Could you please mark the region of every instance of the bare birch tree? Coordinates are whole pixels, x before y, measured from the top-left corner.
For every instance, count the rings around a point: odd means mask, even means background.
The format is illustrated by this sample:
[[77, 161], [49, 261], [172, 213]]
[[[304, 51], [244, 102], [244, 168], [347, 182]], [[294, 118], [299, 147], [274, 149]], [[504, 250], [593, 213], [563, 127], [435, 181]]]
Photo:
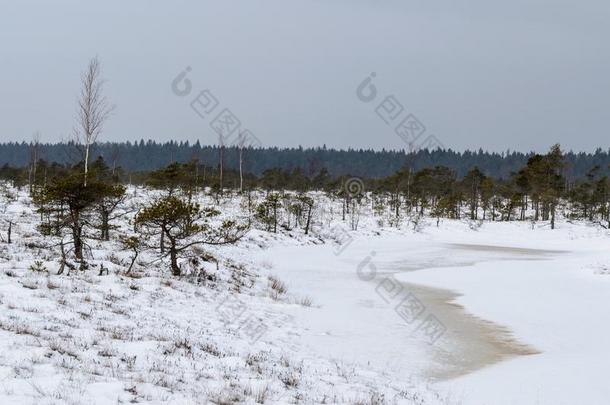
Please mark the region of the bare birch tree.
[[239, 188], [239, 194], [243, 193], [243, 149], [244, 145], [245, 137], [244, 133], [240, 132], [239, 137], [238, 149], [239, 155], [239, 181], [240, 179]]
[[76, 141], [84, 146], [84, 186], [87, 187], [87, 179], [91, 145], [95, 143], [105, 124], [115, 107], [110, 105], [103, 93], [104, 80], [101, 75], [101, 63], [97, 56], [90, 61], [88, 66], [81, 78], [81, 89], [78, 101], [77, 118], [77, 126], [74, 130]]
[[224, 140], [222, 136], [223, 135], [219, 135], [219, 192], [221, 196], [223, 193], [223, 173], [224, 153]]
[[40, 133], [36, 132], [33, 136], [32, 140], [30, 143], [30, 163], [28, 169], [28, 178], [29, 190], [31, 194], [33, 190], [33, 185], [35, 184], [36, 180], [37, 165], [40, 158]]

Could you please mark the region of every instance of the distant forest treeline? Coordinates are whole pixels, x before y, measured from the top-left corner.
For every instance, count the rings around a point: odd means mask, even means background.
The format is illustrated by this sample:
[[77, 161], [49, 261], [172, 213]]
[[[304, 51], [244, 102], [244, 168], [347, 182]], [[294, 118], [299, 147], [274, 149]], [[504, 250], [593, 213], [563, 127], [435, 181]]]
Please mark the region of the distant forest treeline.
[[[486, 175], [496, 178], [507, 178], [526, 164], [533, 153], [470, 151], [460, 152], [449, 150], [422, 150], [409, 154], [402, 150], [366, 150], [358, 149], [340, 150], [323, 147], [313, 148], [271, 148], [248, 149], [244, 154], [243, 171], [259, 175], [268, 169], [277, 168], [288, 170], [300, 167], [306, 175], [313, 176], [325, 167], [332, 176], [350, 175], [371, 178], [386, 177], [406, 166], [416, 170], [437, 166], [445, 166], [454, 170], [462, 178], [470, 169], [476, 166]], [[94, 144], [93, 159], [102, 156], [109, 166], [121, 167], [128, 172], [152, 171], [174, 162], [186, 162], [195, 159], [208, 166], [218, 166], [220, 151], [219, 146], [203, 146], [197, 143], [171, 141], [163, 143], [142, 140], [138, 142], [104, 143]], [[565, 154], [567, 179], [581, 179], [593, 166], [599, 166], [604, 174], [608, 174], [610, 163], [610, 150], [599, 149], [593, 153], [579, 153], [569, 152]], [[82, 160], [78, 146], [72, 143], [40, 144], [38, 156], [48, 162], [65, 163], [76, 163]], [[32, 149], [29, 143], [0, 143], [0, 166], [25, 167], [30, 163]], [[223, 156], [224, 168], [235, 169], [239, 166], [237, 148], [224, 148]]]

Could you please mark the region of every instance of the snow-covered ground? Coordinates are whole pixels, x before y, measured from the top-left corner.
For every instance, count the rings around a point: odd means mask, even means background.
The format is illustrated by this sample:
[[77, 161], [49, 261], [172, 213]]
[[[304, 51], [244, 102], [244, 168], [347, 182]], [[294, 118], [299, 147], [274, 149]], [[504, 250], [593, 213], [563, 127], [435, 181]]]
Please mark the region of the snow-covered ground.
[[[205, 248], [219, 264], [199, 252], [198, 264], [181, 263], [195, 268], [191, 276], [171, 277], [166, 262], [152, 262], [152, 253], [143, 255], [131, 276], [123, 274], [130, 255], [117, 242], [92, 241], [92, 264], [110, 268], [110, 275], [98, 276], [95, 268], [68, 276], [55, 276], [57, 248], [34, 229], [38, 219], [24, 191], [16, 201], [7, 202], [3, 218], [15, 221], [13, 244], [0, 243], [0, 403], [164, 403], [187, 404], [193, 403], [528, 404], [605, 404], [610, 396], [605, 380], [610, 371], [606, 321], [610, 310], [610, 255], [608, 231], [587, 224], [560, 222], [556, 231], [541, 223], [486, 223], [481, 226], [468, 221], [422, 221], [415, 230], [406, 220], [399, 229], [380, 226], [379, 219], [363, 208], [357, 231], [349, 231], [333, 203], [318, 195], [315, 230], [308, 237], [298, 228], [274, 234], [254, 229], [235, 246]], [[243, 201], [236, 197], [217, 204], [228, 216], [242, 213]], [[140, 204], [151, 197], [141, 190], [131, 190], [130, 204]], [[128, 214], [114, 233], [131, 231]], [[28, 268], [39, 259], [48, 271], [35, 272]]]
[[[351, 359], [393, 372], [399, 378], [416, 381], [434, 381], [432, 387], [454, 401], [466, 404], [607, 404], [610, 396], [607, 380], [610, 370], [606, 319], [610, 313], [610, 277], [606, 275], [610, 257], [608, 231], [583, 224], [561, 223], [557, 230], [514, 223], [485, 223], [477, 232], [460, 222], [444, 221], [439, 228], [429, 226], [419, 233], [394, 234], [356, 239], [340, 254], [331, 247], [277, 247], [261, 254], [273, 259], [278, 274], [288, 281], [289, 288], [308, 293], [319, 307], [315, 313], [296, 308], [287, 311], [309, 330], [301, 336], [304, 343], [322, 355]], [[416, 321], [400, 312], [401, 305], [417, 303], [414, 295], [425, 307]], [[425, 335], [428, 315], [439, 322], [441, 337]], [[364, 261], [369, 272], [358, 272]]]
[[606, 380], [610, 372], [610, 356], [607, 321], [610, 317], [610, 278], [605, 274], [610, 263], [610, 245], [607, 233], [587, 226], [575, 226], [563, 223], [557, 230], [528, 230], [505, 224], [493, 226], [476, 234], [466, 234], [454, 239], [469, 243], [542, 248], [564, 251], [560, 253], [546, 255], [545, 260], [514, 260], [485, 262], [466, 267], [458, 266], [431, 269], [397, 276], [400, 280], [457, 291], [463, 295], [455, 301], [475, 315], [508, 327], [517, 340], [535, 348], [539, 354], [517, 357], [440, 385], [463, 398], [465, 403], [487, 404], [577, 404], [606, 404], [610, 398], [610, 388]]

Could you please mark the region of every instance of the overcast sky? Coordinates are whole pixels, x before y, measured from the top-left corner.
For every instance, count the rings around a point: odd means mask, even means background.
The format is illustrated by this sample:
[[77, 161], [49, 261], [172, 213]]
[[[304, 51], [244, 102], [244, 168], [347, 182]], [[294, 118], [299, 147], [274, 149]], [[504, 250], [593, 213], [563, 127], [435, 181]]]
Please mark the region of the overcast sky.
[[[248, 129], [266, 146], [320, 146], [367, 148], [402, 148], [406, 146], [393, 129], [402, 117], [412, 113], [444, 146], [456, 149], [522, 150], [546, 150], [551, 143], [559, 142], [567, 149], [589, 151], [610, 146], [608, 124], [610, 101], [610, 4], [609, 0], [472, 0], [370, 1], [360, 0], [317, 0], [117, 1], [0, 1], [0, 136], [2, 140], [30, 140], [34, 131], [40, 131], [43, 142], [67, 139], [73, 126], [80, 74], [91, 57], [98, 55], [103, 63], [107, 96], [117, 107], [100, 140], [174, 139], [215, 143], [217, 138], [209, 123], [226, 107], [241, 121], [241, 129]], [[218, 100], [218, 107], [203, 119], [192, 110], [189, 103], [206, 89]], [[389, 95], [405, 107], [401, 115], [387, 124], [374, 110]], [[173, 93], [171, 81], [188, 66], [192, 92], [182, 97]], [[367, 103], [357, 97], [357, 87], [373, 72], [377, 98]]]

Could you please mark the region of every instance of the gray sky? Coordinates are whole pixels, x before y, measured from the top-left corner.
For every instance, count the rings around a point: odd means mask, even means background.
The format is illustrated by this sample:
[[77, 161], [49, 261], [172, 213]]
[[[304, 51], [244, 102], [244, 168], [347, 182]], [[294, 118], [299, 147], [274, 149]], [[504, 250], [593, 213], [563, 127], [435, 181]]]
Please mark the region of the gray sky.
[[[413, 1], [317, 0], [117, 1], [0, 1], [0, 136], [2, 140], [29, 140], [34, 131], [40, 130], [43, 142], [67, 139], [73, 126], [80, 73], [96, 53], [102, 59], [108, 97], [117, 107], [100, 140], [176, 139], [214, 143], [217, 139], [209, 123], [219, 111], [228, 107], [265, 146], [310, 146], [404, 148], [404, 143], [375, 112], [376, 105], [391, 94], [404, 106], [404, 114], [414, 114], [443, 145], [456, 149], [546, 150], [551, 143], [559, 142], [567, 149], [589, 151], [610, 146], [607, 121], [610, 104], [610, 1], [604, 0], [510, 0], [427, 0]], [[203, 90], [208, 88], [220, 103], [213, 115], [202, 119], [188, 105]], [[187, 66], [191, 66], [192, 93], [182, 98], [172, 93], [171, 82]], [[372, 72], [377, 73], [373, 83], [379, 94], [372, 103], [363, 103], [356, 95], [357, 86]]]

